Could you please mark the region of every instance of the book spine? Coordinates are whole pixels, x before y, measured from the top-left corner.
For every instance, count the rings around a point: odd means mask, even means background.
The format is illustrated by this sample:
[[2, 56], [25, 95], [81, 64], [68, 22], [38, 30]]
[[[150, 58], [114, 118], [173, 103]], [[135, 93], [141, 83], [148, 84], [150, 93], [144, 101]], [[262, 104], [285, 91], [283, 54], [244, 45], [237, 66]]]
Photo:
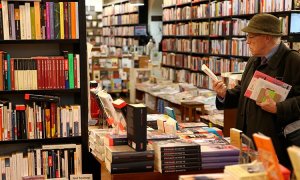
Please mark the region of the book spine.
[[2, 19], [3, 19], [2, 9], [2, 5], [0, 2], [0, 21], [1, 19], [0, 24], [0, 40], [4, 40], [3, 23]]
[[59, 3], [56, 3], [55, 1], [54, 6], [54, 37], [55, 39], [59, 39], [61, 38], [60, 31], [60, 8]]
[[72, 89], [74, 88], [74, 57], [72, 53], [68, 53], [68, 68], [69, 72], [68, 70], [69, 74], [69, 88]]

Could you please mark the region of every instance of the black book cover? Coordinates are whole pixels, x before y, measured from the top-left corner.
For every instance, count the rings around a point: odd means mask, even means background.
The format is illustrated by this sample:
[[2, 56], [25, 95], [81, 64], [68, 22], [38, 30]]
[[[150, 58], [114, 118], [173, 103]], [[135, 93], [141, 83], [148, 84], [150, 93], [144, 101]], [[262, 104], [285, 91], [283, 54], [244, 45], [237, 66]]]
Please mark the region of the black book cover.
[[60, 9], [59, 4], [60, 3], [56, 2], [54, 4], [54, 38], [56, 39], [60, 39], [61, 35], [60, 37]]
[[4, 40], [3, 25], [3, 20], [2, 22], [3, 17], [2, 12], [2, 5], [0, 2], [0, 40]]
[[17, 132], [18, 132], [17, 135], [17, 139], [27, 139], [27, 127], [25, 113], [25, 109], [26, 109], [25, 105], [16, 105], [16, 111], [17, 125], [17, 129], [18, 127]]
[[129, 104], [127, 107], [127, 131], [128, 145], [130, 146], [137, 151], [144, 151], [146, 150], [147, 140], [147, 130], [146, 132], [147, 124], [147, 109], [145, 105], [141, 104]]
[[68, 176], [69, 178], [71, 174], [74, 174], [74, 170], [75, 172], [74, 167], [74, 149], [69, 149], [68, 152], [68, 157], [69, 155], [68, 160], [68, 168], [69, 172]]
[[149, 161], [133, 162], [125, 163], [113, 164], [108, 161], [104, 162], [106, 163], [106, 166], [111, 173], [111, 174], [118, 173], [123, 173], [140, 172], [150, 172], [154, 170], [154, 161], [152, 160], [153, 161]]
[[154, 160], [154, 151], [152, 150], [143, 151], [137, 152], [133, 149], [127, 145], [123, 145], [121, 146], [106, 146], [106, 158], [113, 164], [130, 162], [147, 161]]

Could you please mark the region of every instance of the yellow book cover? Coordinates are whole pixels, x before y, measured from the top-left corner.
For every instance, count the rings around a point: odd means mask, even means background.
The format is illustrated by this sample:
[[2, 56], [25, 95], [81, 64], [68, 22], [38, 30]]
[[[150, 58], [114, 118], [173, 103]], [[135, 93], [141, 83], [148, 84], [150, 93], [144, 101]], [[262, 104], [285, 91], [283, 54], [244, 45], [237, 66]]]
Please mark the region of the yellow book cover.
[[59, 38], [64, 39], [65, 38], [64, 35], [65, 31], [64, 33], [64, 9], [63, 2], [59, 2], [59, 6], [60, 16], [60, 35], [61, 37]]
[[300, 179], [300, 147], [294, 146], [292, 146], [287, 149], [289, 156], [290, 157], [294, 172], [294, 173], [296, 177], [296, 179]]
[[41, 38], [41, 20], [40, 13], [41, 15], [40, 10], [40, 2], [36, 1], [34, 3], [34, 11], [35, 17], [34, 15], [35, 21], [35, 38], [38, 40], [42, 39]]

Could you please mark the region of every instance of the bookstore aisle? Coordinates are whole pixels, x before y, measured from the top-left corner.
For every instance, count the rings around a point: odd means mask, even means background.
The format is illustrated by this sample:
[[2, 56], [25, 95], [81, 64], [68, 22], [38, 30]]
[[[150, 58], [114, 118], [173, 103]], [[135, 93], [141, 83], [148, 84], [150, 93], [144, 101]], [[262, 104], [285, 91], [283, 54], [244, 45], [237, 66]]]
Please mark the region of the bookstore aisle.
[[[87, 65], [91, 82], [89, 109], [90, 116], [88, 124], [82, 122], [86, 128], [85, 132], [89, 137], [87, 142], [89, 154], [93, 156], [94, 176], [98, 179], [183, 179], [290, 179], [291, 174], [299, 179], [299, 147], [292, 147], [288, 149], [295, 171], [293, 172], [279, 164], [270, 137], [255, 133], [252, 139], [235, 128], [236, 109], [218, 111], [215, 105], [216, 95], [212, 90], [212, 79], [223, 79], [229, 89], [239, 84], [250, 55], [246, 34], [241, 31], [256, 13], [269, 13], [278, 17], [281, 23], [282, 41], [291, 48], [300, 51], [300, 30], [297, 24], [300, 16], [300, 4], [298, 0], [243, 0], [144, 0], [140, 1], [124, 0], [104, 0], [100, 11], [93, 12], [93, 6], [86, 7], [86, 40], [95, 39], [97, 44], [92, 48]], [[144, 2], [143, 6], [132, 6], [133, 2]], [[78, 94], [74, 93], [75, 100]], [[75, 54], [74, 63], [77, 59]]]

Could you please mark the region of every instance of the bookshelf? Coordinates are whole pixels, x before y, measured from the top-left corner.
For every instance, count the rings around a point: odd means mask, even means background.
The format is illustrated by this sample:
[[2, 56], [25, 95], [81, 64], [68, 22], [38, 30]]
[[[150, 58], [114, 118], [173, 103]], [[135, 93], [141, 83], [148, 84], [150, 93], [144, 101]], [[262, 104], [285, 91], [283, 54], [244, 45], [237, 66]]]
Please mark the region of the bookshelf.
[[94, 38], [96, 42], [97, 43], [93, 46], [100, 46], [101, 44], [101, 37], [103, 33], [102, 26], [103, 26], [102, 21], [102, 12], [86, 12], [86, 25], [87, 41], [89, 41], [89, 39]]
[[108, 3], [103, 5], [103, 35], [101, 39], [101, 43], [106, 45], [110, 47], [122, 48], [124, 46], [137, 46], [141, 44], [143, 36], [135, 35], [135, 28], [139, 25], [143, 25], [147, 28], [148, 3], [146, 1], [144, 6], [138, 6], [140, 7], [130, 5], [129, 0], [123, 0], [121, 1], [117, 1], [112, 3]]
[[[24, 105], [32, 103], [25, 100], [24, 97], [26, 93], [46, 96], [56, 96], [60, 97], [60, 106], [67, 106], [75, 104], [80, 106], [79, 117], [81, 128], [79, 128], [82, 134], [76, 134], [66, 137], [55, 135], [51, 138], [24, 138], [13, 140], [9, 136], [0, 142], [1, 151], [0, 156], [6, 156], [18, 152], [26, 154], [27, 150], [33, 148], [39, 148], [43, 145], [66, 144], [81, 144], [82, 148], [82, 173], [93, 173], [95, 178], [99, 177], [99, 173], [96, 169], [97, 163], [91, 167], [88, 165], [95, 160], [88, 151], [88, 87], [88, 78], [86, 52], [86, 31], [85, 4], [85, 0], [73, 1], [25, 1], [1, 0], [3, 16], [6, 12], [12, 13], [11, 9], [3, 11], [3, 4], [7, 4], [11, 8], [15, 10], [19, 8], [28, 7], [26, 18], [22, 17], [20, 24], [20, 29], [4, 30], [7, 34], [0, 38], [0, 47], [1, 55], [5, 52], [10, 55], [10, 62], [14, 63], [21, 59], [27, 59], [37, 65], [39, 60], [37, 57], [46, 57], [48, 65], [44, 67], [52, 67], [52, 72], [48, 69], [44, 68], [43, 77], [37, 66], [30, 66], [24, 62], [24, 66], [10, 66], [15, 68], [13, 72], [2, 67], [1, 72], [11, 73], [10, 76], [1, 78], [2, 88], [0, 92], [0, 99], [5, 99], [11, 102], [12, 110], [15, 109], [16, 104], [20, 104]], [[67, 62], [70, 71], [78, 72], [77, 81], [74, 81], [75, 85], [67, 87], [64, 81], [67, 79], [62, 79], [65, 86], [60, 87], [61, 77], [69, 77], [69, 75], [64, 75], [62, 66], [58, 66], [60, 62]], [[13, 83], [12, 75], [18, 70], [30, 70], [37, 71], [35, 78], [28, 73], [22, 72], [25, 79]], [[55, 57], [63, 58], [63, 51], [67, 51], [73, 59], [72, 61], [55, 60]], [[41, 87], [37, 87], [42, 83], [47, 83], [53, 79], [56, 79], [57, 86]], [[28, 83], [36, 81], [37, 86], [28, 86], [24, 88], [20, 88], [20, 83]], [[12, 21], [8, 18], [2, 22], [7, 23], [7, 27], [11, 27], [12, 22], [19, 23], [16, 21]], [[70, 7], [70, 12], [72, 16], [62, 16]], [[62, 22], [57, 30], [54, 26], [55, 23]], [[3, 83], [8, 83], [8, 88], [3, 87]], [[70, 66], [71, 62], [76, 62], [75, 66]], [[20, 35], [25, 32], [29, 37]], [[36, 8], [30, 13], [30, 7]], [[32, 15], [36, 19], [29, 19]], [[75, 70], [76, 65], [81, 68]], [[38, 80], [41, 76], [45, 79]], [[47, 20], [52, 22], [45, 23]], [[11, 87], [15, 86], [13, 91]], [[24, 24], [28, 21], [27, 26]], [[4, 60], [5, 62], [8, 63], [8, 60]], [[35, 30], [35, 35], [32, 31]]]
[[292, 0], [278, 1], [268, 1], [250, 0], [244, 1], [234, 0], [230, 1], [226, 0], [217, 1], [207, 0], [185, 0], [181, 1], [175, 0], [163, 0], [163, 38], [162, 43], [163, 59], [162, 63], [163, 71], [163, 76], [176, 82], [187, 82], [192, 83], [198, 87], [203, 88], [211, 88], [212, 84], [206, 75], [201, 72], [201, 65], [204, 63], [210, 67], [214, 73], [219, 75], [223, 72], [237, 72], [243, 70], [250, 55], [246, 41], [246, 35], [240, 30], [246, 25], [253, 15], [260, 12], [262, 13], [266, 12], [271, 13], [279, 17], [282, 23], [282, 31], [284, 35], [282, 39], [286, 41], [292, 47], [293, 36], [289, 35], [289, 17], [294, 7]]

